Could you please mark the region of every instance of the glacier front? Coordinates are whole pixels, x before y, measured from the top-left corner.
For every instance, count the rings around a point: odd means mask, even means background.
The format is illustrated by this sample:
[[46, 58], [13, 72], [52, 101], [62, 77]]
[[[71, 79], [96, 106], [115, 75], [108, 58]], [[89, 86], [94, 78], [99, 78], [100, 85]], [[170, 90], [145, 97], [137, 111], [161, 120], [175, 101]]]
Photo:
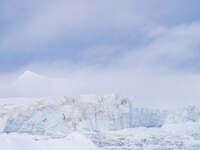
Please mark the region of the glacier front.
[[[130, 113], [131, 107], [130, 100], [127, 98], [121, 98], [114, 95], [106, 96], [83, 95], [75, 98], [69, 98], [65, 97], [55, 98], [50, 97], [48, 98], [43, 98], [34, 103], [23, 108], [15, 108], [12, 110], [7, 112], [7, 114], [5, 117], [5, 126], [2, 131], [8, 133], [15, 132], [26, 133], [46, 135], [65, 135], [74, 131], [90, 131], [113, 130], [117, 130], [131, 127], [131, 117]], [[4, 111], [2, 115], [6, 114]]]
[[[116, 149], [123, 150], [130, 150], [128, 149], [140, 150], [200, 150], [200, 108], [193, 106], [189, 106], [184, 108], [172, 110], [164, 110], [145, 108], [138, 108], [134, 106], [134, 102], [131, 98], [118, 96], [114, 95], [103, 96], [89, 95], [83, 95], [76, 97], [49, 97], [30, 99], [29, 98], [7, 99], [0, 101], [0, 129], [2, 133], [1, 135], [8, 135], [9, 139], [13, 135], [36, 135], [41, 137], [48, 137], [51, 139], [62, 139], [74, 133], [78, 133], [83, 135], [90, 139], [95, 145], [101, 149], [110, 150]], [[36, 140], [44, 140], [40, 138]]]

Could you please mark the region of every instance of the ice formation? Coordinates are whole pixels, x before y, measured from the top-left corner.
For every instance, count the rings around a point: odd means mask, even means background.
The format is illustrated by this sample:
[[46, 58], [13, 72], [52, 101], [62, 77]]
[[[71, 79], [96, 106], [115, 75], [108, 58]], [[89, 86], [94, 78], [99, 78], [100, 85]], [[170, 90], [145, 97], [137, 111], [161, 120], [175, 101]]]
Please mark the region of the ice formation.
[[127, 128], [129, 128], [131, 124], [130, 111], [130, 101], [125, 98], [120, 98], [114, 95], [101, 97], [101, 96], [88, 95], [85, 95], [74, 98], [68, 98], [64, 97], [58, 98], [44, 98], [38, 101], [34, 104], [23, 108], [22, 107], [13, 109], [12, 112], [7, 112], [6, 119], [6, 123], [3, 132], [9, 133], [12, 132], [18, 132], [47, 135], [60, 134], [65, 135], [73, 131], [90, 131], [113, 130], [117, 130]]
[[17, 104], [14, 99], [15, 104], [4, 104], [0, 103], [1, 110], [0, 114], [1, 118], [1, 130], [8, 133], [13, 132], [20, 132], [38, 134], [46, 135], [59, 134], [61, 133], [65, 135], [73, 131], [94, 131], [117, 130], [128, 128], [142, 127], [153, 128], [157, 127], [161, 127], [166, 124], [175, 124], [189, 122], [199, 122], [200, 118], [200, 111], [197, 107], [193, 106], [189, 106], [185, 108], [178, 110], [171, 111], [151, 109], [145, 108], [135, 108], [133, 102], [129, 98], [116, 96], [116, 95], [103, 96], [87, 95], [83, 95], [81, 96], [72, 98], [66, 97], [47, 97], [35, 100], [29, 101], [32, 103], [21, 103], [24, 105]]
[[[84, 95], [76, 97], [47, 97], [36, 99], [22, 98], [24, 99], [10, 99], [0, 100], [0, 129], [3, 135], [12, 134], [20, 135], [29, 134], [26, 136], [38, 135], [44, 137], [48, 136], [52, 141], [52, 138], [63, 140], [69, 135], [76, 133], [82, 134], [91, 140], [95, 145], [101, 149], [110, 150], [116, 149], [125, 150], [133, 149], [140, 150], [169, 150], [200, 150], [200, 109], [194, 106], [189, 106], [181, 109], [173, 110], [163, 110], [144, 108], [138, 108], [134, 107], [134, 101], [130, 98], [113, 95], [104, 96], [88, 95]], [[38, 141], [42, 140], [40, 137]]]

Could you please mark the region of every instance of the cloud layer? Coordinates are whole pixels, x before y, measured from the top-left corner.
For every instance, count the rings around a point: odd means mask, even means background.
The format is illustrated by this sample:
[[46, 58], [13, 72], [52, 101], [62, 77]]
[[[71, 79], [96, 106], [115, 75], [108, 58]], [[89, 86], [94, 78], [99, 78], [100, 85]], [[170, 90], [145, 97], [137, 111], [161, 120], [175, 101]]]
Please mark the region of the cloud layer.
[[[0, 70], [1, 76], [0, 97], [19, 96], [25, 96], [70, 95], [89, 94], [91, 93], [103, 95], [101, 94], [117, 93], [123, 95], [133, 95], [137, 99], [137, 103], [142, 105], [146, 104], [151, 106], [182, 104], [198, 104], [199, 94], [199, 54], [200, 32], [199, 1], [195, 0], [191, 2], [184, 0], [162, 2], [157, 0], [144, 1], [132, 0], [118, 1], [114, 0], [108, 1], [92, 1], [87, 0], [83, 1], [79, 0], [75, 1], [70, 0], [50, 1], [29, 1], [21, 0], [15, 3], [6, 0], [2, 0], [0, 7], [0, 20], [1, 26], [0, 33]], [[46, 76], [47, 80], [40, 82], [31, 79], [25, 82], [21, 80], [17, 82], [18, 78], [25, 70], [30, 70]]]

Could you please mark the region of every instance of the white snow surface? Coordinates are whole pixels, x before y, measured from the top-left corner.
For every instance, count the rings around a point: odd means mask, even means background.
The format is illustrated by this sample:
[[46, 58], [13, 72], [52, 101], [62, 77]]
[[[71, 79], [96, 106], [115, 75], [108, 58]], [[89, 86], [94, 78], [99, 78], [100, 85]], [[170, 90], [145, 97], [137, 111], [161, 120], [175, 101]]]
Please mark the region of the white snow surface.
[[20, 134], [9, 134], [11, 135], [5, 134], [1, 134], [0, 137], [0, 145], [2, 150], [84, 150], [97, 150], [96, 146], [86, 137], [85, 136], [78, 133], [73, 133], [68, 136], [64, 138], [60, 139], [51, 139], [48, 137], [43, 137], [30, 135]]

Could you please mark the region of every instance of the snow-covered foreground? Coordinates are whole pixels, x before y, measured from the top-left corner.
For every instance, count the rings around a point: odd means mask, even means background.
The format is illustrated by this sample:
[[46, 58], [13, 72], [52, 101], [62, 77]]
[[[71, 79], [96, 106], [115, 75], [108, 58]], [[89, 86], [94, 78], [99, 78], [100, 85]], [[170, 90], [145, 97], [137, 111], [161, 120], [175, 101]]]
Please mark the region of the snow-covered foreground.
[[116, 150], [114, 149], [121, 150], [199, 150], [200, 148], [200, 124], [195, 124], [189, 123], [185, 125], [184, 124], [174, 125], [168, 125], [164, 127], [160, 128], [146, 128], [144, 127], [132, 128], [116, 131], [111, 131], [99, 133], [94, 133], [89, 136], [95, 144], [99, 147], [104, 150]]
[[71, 134], [65, 138], [59, 139], [52, 139], [49, 137], [35, 136], [31, 135], [19, 134], [1, 134], [0, 137], [0, 149], [5, 150], [97, 150], [96, 146], [88, 139], [84, 136], [80, 134], [76, 133], [72, 133], [74, 134]]
[[134, 102], [130, 98], [113, 95], [104, 96], [86, 95], [70, 98], [68, 97], [49, 97], [36, 99], [22, 98], [13, 98], [0, 100], [0, 145], [3, 150], [60, 150], [64, 149], [75, 150], [91, 150], [95, 149], [108, 150], [200, 150], [200, 109], [194, 106], [189, 106], [181, 109], [173, 110], [164, 110], [144, 108], [134, 108]]
[[200, 150], [200, 136], [199, 129], [197, 130], [195, 129], [200, 128], [199, 124], [187, 124], [185, 125], [172, 125], [166, 126], [162, 128], [143, 128], [145, 127], [132, 128], [116, 131], [97, 132], [79, 133], [72, 133], [65, 137], [57, 138], [49, 136], [45, 136], [22, 134], [17, 133], [7, 134], [4, 133], [0, 134], [0, 143], [1, 149], [6, 150], [67, 150]]

